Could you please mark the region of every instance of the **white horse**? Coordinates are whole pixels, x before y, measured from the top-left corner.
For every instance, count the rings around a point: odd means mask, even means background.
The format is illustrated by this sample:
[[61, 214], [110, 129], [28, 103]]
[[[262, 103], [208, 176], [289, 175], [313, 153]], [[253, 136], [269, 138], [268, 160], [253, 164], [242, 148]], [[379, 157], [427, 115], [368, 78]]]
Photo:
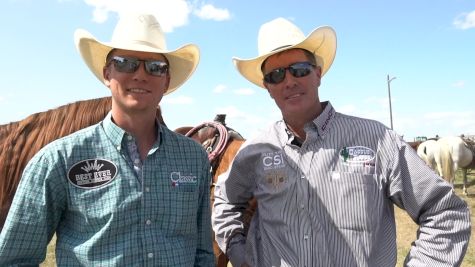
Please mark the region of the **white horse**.
[[454, 136], [452, 137], [446, 137], [440, 138], [437, 142], [437, 149], [434, 150], [434, 158], [437, 164], [438, 170], [442, 177], [446, 180], [453, 185], [454, 180], [456, 171], [458, 168], [462, 168], [463, 180], [463, 194], [467, 195], [467, 170], [472, 164], [473, 158], [473, 154], [471, 150], [465, 142], [459, 137]]
[[[436, 165], [435, 156], [435, 150], [439, 148], [437, 146], [437, 142], [438, 141], [430, 139], [432, 140], [427, 140], [421, 143], [417, 148], [417, 153], [419, 157], [425, 161], [427, 165], [433, 169], [434, 171], [438, 172], [437, 163]], [[438, 175], [441, 175], [440, 171]]]

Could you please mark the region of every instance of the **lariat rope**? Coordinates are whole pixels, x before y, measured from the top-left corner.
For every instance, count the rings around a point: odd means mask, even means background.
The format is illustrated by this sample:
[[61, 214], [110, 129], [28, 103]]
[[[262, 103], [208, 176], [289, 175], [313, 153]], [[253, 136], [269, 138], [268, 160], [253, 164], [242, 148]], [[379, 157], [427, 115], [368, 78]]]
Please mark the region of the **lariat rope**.
[[207, 127], [213, 127], [218, 130], [218, 135], [219, 139], [215, 149], [210, 151], [207, 149], [208, 154], [208, 158], [210, 162], [214, 162], [212, 161], [223, 152], [226, 146], [228, 139], [228, 131], [226, 127], [221, 123], [217, 122], [205, 122], [193, 128], [186, 133], [185, 136], [190, 137], [201, 129]]

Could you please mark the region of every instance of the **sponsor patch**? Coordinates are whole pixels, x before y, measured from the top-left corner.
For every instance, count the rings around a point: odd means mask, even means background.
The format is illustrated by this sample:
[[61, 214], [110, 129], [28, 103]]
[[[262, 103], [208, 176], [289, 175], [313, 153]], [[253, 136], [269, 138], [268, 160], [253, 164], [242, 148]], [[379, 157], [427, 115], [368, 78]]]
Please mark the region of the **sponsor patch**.
[[272, 152], [262, 153], [261, 158], [264, 170], [280, 169], [285, 167], [285, 163], [283, 157], [283, 155], [281, 151], [277, 151], [279, 152]]
[[103, 159], [86, 159], [88, 160], [83, 160], [76, 163], [69, 169], [68, 174], [68, 179], [70, 183], [77, 187], [86, 189], [95, 188], [102, 186], [109, 183], [116, 177], [117, 173], [117, 168], [115, 164], [110, 161]]
[[285, 175], [284, 171], [273, 171], [265, 174], [265, 183], [266, 183], [268, 187], [272, 188], [275, 190], [277, 190], [282, 187], [286, 184], [288, 183], [288, 179]]
[[355, 164], [360, 165], [364, 165], [374, 163], [375, 156], [375, 152], [371, 149], [367, 147], [361, 146], [353, 146], [349, 147], [345, 147], [340, 150], [339, 154], [339, 158], [344, 162], [351, 165]]

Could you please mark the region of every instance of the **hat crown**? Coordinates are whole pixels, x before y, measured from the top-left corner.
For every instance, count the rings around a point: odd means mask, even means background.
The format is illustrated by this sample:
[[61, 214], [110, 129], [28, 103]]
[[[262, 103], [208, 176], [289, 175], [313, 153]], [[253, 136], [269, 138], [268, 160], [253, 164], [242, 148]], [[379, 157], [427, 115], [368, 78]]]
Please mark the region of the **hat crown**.
[[132, 45], [143, 45], [153, 47], [159, 49], [166, 50], [166, 42], [164, 34], [159, 23], [153, 15], [145, 14], [143, 15], [130, 15], [122, 16], [118, 22], [115, 28], [112, 36], [111, 43], [114, 43], [121, 47], [126, 47]]
[[289, 21], [283, 18], [278, 18], [273, 20], [262, 25], [259, 31], [258, 38], [258, 51], [259, 55], [264, 55], [268, 53], [279, 49], [285, 47], [291, 46], [297, 44], [301, 42], [305, 39], [305, 35], [299, 28]]

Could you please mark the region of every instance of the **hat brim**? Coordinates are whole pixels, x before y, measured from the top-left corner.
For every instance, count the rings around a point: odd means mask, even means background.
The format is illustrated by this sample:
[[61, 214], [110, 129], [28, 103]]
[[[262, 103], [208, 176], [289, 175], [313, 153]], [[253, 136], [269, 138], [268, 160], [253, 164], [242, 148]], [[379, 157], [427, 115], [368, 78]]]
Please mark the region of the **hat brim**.
[[233, 57], [233, 62], [238, 71], [248, 80], [256, 85], [265, 89], [264, 83], [264, 79], [261, 67], [262, 64], [268, 57], [286, 50], [298, 48], [307, 50], [316, 55], [317, 65], [321, 66], [322, 72], [322, 76], [326, 73], [332, 64], [336, 53], [336, 48], [337, 44], [335, 31], [330, 26], [323, 26], [316, 29], [306, 37], [303, 41], [299, 43], [274, 50], [266, 54], [250, 59], [241, 59], [237, 57]]
[[103, 69], [105, 65], [107, 56], [112, 49], [120, 49], [145, 52], [158, 53], [163, 54], [167, 59], [169, 63], [170, 81], [169, 87], [165, 93], [168, 94], [174, 91], [187, 80], [188, 80], [197, 67], [199, 60], [199, 50], [197, 46], [192, 44], [184, 45], [175, 50], [164, 50], [151, 47], [147, 44], [135, 43], [133, 45], [129, 44], [126, 45], [101, 42], [96, 39], [88, 32], [82, 29], [77, 29], [74, 35], [76, 46], [81, 56], [86, 64], [100, 82], [104, 84]]

